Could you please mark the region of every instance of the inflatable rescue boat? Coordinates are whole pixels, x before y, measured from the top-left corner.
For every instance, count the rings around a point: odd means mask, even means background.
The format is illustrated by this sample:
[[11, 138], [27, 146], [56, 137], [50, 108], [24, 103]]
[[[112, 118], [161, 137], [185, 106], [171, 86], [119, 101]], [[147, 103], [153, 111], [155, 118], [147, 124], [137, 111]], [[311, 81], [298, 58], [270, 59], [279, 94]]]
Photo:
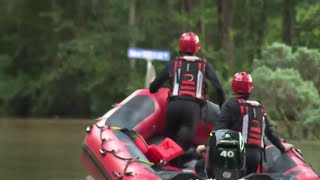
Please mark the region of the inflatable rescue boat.
[[[174, 180], [205, 179], [195, 174], [194, 167], [196, 159], [191, 159], [189, 164], [183, 168], [178, 168], [170, 165], [170, 162], [184, 153], [181, 147], [169, 138], [163, 137], [162, 133], [164, 129], [165, 113], [167, 102], [168, 88], [163, 88], [154, 94], [149, 93], [148, 89], [137, 90], [102, 116], [91, 126], [87, 127], [87, 135], [84, 139], [82, 161], [93, 177], [97, 180], [109, 179], [112, 180], [167, 180], [171, 179]], [[279, 150], [271, 145], [266, 148], [266, 162], [263, 163], [263, 173], [249, 175], [246, 179], [254, 179], [266, 177], [273, 179], [281, 179], [312, 180], [320, 179], [319, 177], [305, 161], [299, 151], [294, 149], [285, 154], [281, 154]], [[203, 118], [199, 120], [198, 124], [197, 133], [194, 139], [194, 145], [205, 144], [207, 141], [210, 133], [213, 129], [214, 125], [219, 113], [219, 107], [215, 104], [208, 101], [203, 109], [202, 114]]]

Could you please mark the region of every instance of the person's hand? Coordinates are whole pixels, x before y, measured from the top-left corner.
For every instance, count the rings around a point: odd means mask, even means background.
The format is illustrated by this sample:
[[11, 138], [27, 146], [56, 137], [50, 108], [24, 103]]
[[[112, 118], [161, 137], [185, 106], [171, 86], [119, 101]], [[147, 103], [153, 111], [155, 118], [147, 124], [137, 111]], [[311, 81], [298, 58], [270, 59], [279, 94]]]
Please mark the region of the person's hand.
[[288, 143], [284, 143], [283, 145], [285, 149], [286, 152], [292, 149], [293, 149], [294, 146], [293, 145]]
[[205, 145], [199, 145], [196, 149], [197, 154], [199, 154], [200, 155], [206, 151], [206, 149]]

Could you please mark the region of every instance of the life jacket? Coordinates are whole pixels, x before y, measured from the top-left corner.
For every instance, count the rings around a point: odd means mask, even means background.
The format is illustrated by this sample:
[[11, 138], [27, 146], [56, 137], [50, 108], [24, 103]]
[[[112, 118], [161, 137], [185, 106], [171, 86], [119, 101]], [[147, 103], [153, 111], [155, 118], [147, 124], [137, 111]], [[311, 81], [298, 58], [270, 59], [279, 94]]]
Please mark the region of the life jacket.
[[180, 56], [175, 59], [174, 66], [173, 75], [173, 79], [171, 82], [171, 90], [169, 94], [171, 97], [175, 97], [188, 96], [198, 100], [205, 101], [205, 95], [207, 90], [207, 86], [205, 80], [205, 78], [206, 60], [198, 57], [196, 56]]
[[263, 140], [265, 128], [265, 122], [264, 109], [262, 105], [257, 101], [241, 99], [235, 99], [240, 105], [241, 115], [242, 125], [240, 130], [242, 133], [242, 135], [247, 146], [251, 146], [258, 147], [263, 149], [264, 148], [264, 144]]

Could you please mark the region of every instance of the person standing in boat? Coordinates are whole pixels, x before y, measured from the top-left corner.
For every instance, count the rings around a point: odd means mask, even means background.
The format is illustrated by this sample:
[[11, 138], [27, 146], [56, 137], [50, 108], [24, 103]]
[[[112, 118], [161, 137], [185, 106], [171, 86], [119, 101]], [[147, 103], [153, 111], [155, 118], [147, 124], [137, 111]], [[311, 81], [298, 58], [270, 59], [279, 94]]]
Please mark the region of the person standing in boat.
[[[282, 144], [281, 141], [268, 120], [262, 104], [258, 101], [250, 100], [249, 99], [250, 94], [253, 88], [253, 83], [251, 75], [245, 72], [240, 72], [235, 74], [233, 78], [231, 88], [232, 86], [233, 97], [224, 104], [223, 105], [220, 112], [220, 115], [215, 127], [215, 131], [221, 129], [228, 129], [241, 132], [245, 143], [246, 157], [246, 175], [257, 172], [259, 164], [261, 164], [263, 155], [264, 145], [264, 136], [266, 136], [270, 141], [275, 146], [283, 153], [293, 148], [293, 144], [286, 143]], [[206, 146], [201, 145], [197, 147], [197, 152], [201, 154], [206, 151]], [[207, 177], [213, 177], [212, 171], [211, 167], [206, 167]]]
[[208, 79], [215, 88], [218, 104], [221, 106], [225, 100], [224, 92], [214, 70], [206, 60], [195, 55], [199, 51], [200, 47], [199, 37], [195, 34], [191, 32], [183, 33], [180, 39], [180, 56], [176, 57], [173, 61], [165, 66], [165, 67], [150, 85], [149, 89], [150, 93], [156, 93], [163, 84], [168, 80], [170, 81], [171, 87], [169, 92], [167, 109], [166, 114], [165, 135], [171, 138], [181, 145], [185, 151], [187, 150], [192, 146], [193, 138], [195, 134], [197, 123], [201, 117], [202, 107], [206, 104], [207, 83]]

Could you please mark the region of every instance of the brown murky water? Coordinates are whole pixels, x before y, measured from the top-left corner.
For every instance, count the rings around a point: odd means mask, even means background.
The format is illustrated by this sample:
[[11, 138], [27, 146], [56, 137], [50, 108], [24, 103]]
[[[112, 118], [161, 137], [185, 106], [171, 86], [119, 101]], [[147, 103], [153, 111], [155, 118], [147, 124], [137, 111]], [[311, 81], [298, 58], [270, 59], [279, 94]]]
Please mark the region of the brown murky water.
[[82, 150], [81, 147], [83, 139], [86, 134], [84, 130], [87, 125], [94, 123], [92, 120], [86, 120], [62, 119], [54, 120], [32, 119], [0, 119], [0, 175], [1, 179], [20, 180], [79, 180], [84, 179], [89, 174], [81, 163], [80, 158]]
[[[95, 122], [93, 120], [75, 119], [7, 119], [1, 118], [0, 123], [0, 179], [17, 180], [84, 180], [89, 173], [81, 163], [80, 158], [82, 150], [81, 148], [82, 142], [86, 134], [85, 127]], [[294, 142], [295, 146], [302, 150], [306, 159], [319, 174], [320, 170], [320, 141], [306, 141], [302, 142]]]

